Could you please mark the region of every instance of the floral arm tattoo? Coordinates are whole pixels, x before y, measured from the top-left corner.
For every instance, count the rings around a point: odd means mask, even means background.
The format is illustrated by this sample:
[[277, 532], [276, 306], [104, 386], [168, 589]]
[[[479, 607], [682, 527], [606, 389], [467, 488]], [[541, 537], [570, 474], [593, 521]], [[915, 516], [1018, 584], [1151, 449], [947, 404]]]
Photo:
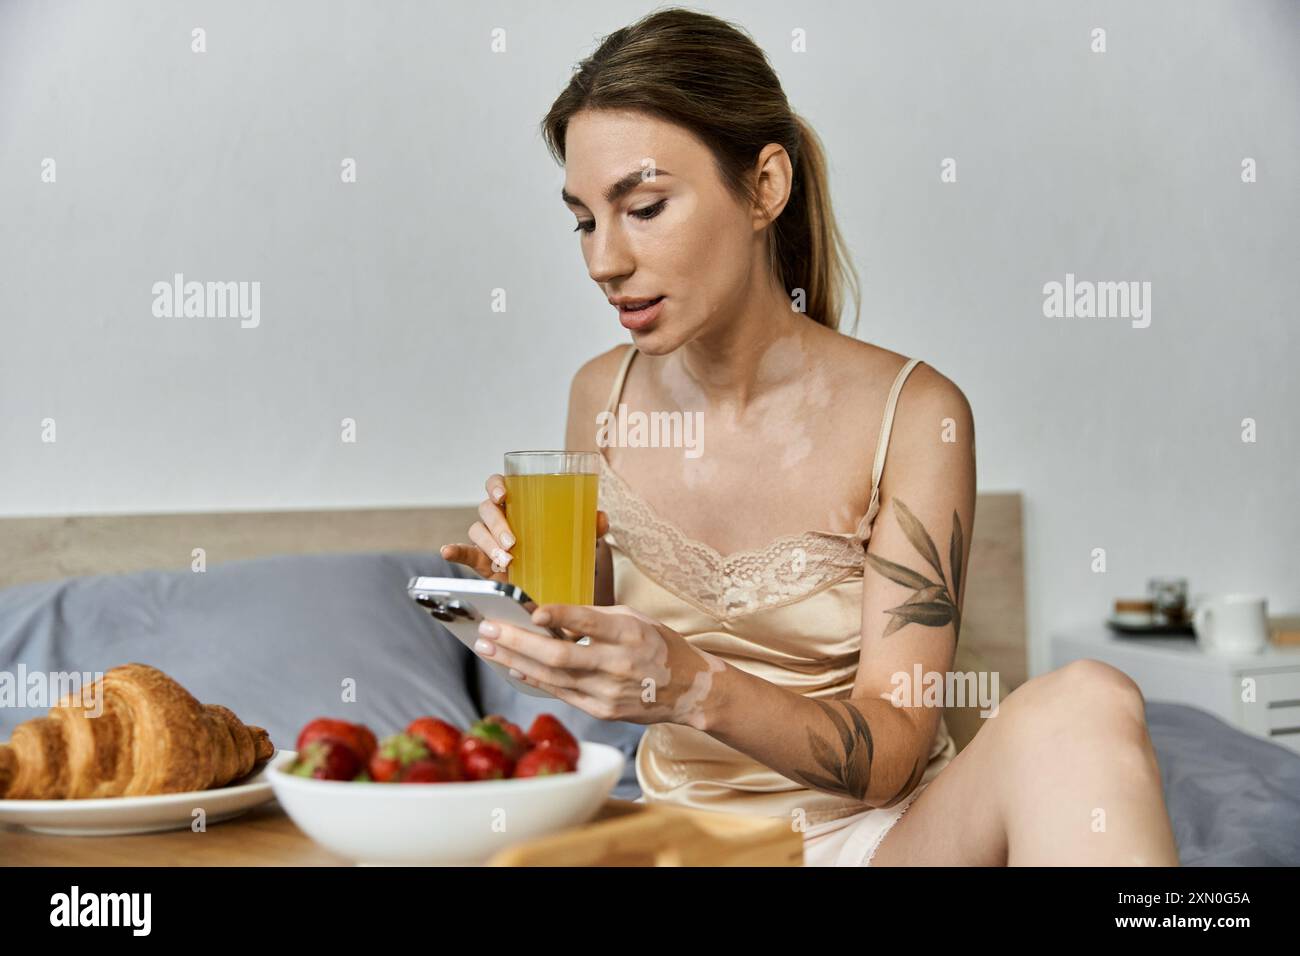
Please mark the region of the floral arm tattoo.
[[868, 789], [874, 752], [874, 744], [871, 731], [864, 715], [848, 701], [817, 701], [816, 703], [833, 724], [838, 739], [832, 739], [808, 728], [806, 732], [809, 750], [818, 766], [816, 771], [795, 771], [793, 776], [808, 786], [830, 792], [846, 794], [860, 800], [864, 799]]
[[912, 545], [938, 575], [937, 583], [918, 572], [870, 553], [866, 557], [872, 568], [890, 580], [914, 590], [905, 603], [885, 611], [893, 617], [881, 635], [886, 636], [910, 623], [934, 627], [942, 627], [952, 622], [955, 638], [959, 640], [961, 618], [957, 600], [960, 594], [963, 535], [959, 517], [954, 509], [949, 551], [952, 582], [951, 592], [946, 584], [938, 550], [925, 528], [901, 500], [894, 498], [895, 513], [906, 536]]
[[[874, 741], [867, 720], [860, 710], [850, 701], [815, 701], [833, 725], [838, 737], [838, 742], [811, 729], [806, 730], [809, 750], [817, 764], [817, 770], [795, 770], [793, 777], [808, 786], [829, 792], [846, 794], [860, 801], [865, 801], [870, 781], [874, 751]], [[918, 757], [902, 788], [882, 806], [891, 806], [910, 790], [924, 769], [924, 761]]]
[[[890, 580], [914, 590], [907, 602], [885, 611], [893, 617], [883, 632], [884, 637], [910, 623], [940, 628], [952, 622], [955, 636], [960, 632], [960, 612], [955, 599], [960, 593], [963, 534], [959, 517], [954, 510], [949, 552], [952, 586], [950, 591], [944, 575], [938, 551], [925, 528], [903, 502], [894, 498], [896, 515], [908, 540], [937, 574], [937, 583], [918, 572], [870, 553], [866, 557], [872, 568]], [[826, 791], [846, 794], [858, 800], [866, 800], [874, 754], [874, 741], [866, 716], [850, 701], [815, 701], [833, 725], [837, 736], [831, 737], [807, 728], [808, 749], [817, 765], [816, 769], [794, 771], [793, 776], [805, 785]], [[883, 806], [891, 806], [910, 790], [924, 768], [924, 761], [918, 758], [902, 788]]]

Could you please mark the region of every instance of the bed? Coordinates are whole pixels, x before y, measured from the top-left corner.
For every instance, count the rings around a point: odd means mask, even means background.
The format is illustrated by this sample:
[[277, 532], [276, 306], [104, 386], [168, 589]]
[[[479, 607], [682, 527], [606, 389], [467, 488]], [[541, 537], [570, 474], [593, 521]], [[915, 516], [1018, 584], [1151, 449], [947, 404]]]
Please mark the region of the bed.
[[[630, 799], [639, 794], [631, 761], [644, 727], [597, 720], [561, 702], [519, 695], [405, 597], [405, 583], [412, 574], [473, 574], [436, 556], [439, 544], [460, 540], [477, 515], [473, 507], [0, 518], [0, 672], [84, 673], [136, 660], [162, 667], [203, 700], [228, 704], [246, 721], [266, 727], [280, 746], [292, 747], [295, 730], [319, 714], [346, 716], [381, 730], [403, 727], [413, 707], [462, 724], [497, 710], [525, 717], [547, 710], [556, 713], [582, 737], [618, 745], [630, 760], [613, 795]], [[1300, 865], [1300, 756], [1275, 744], [1248, 736], [1201, 710], [1163, 701], [1148, 701], [1147, 716], [1184, 865]], [[1027, 678], [1022, 502], [1018, 493], [980, 493], [972, 539], [962, 635], [955, 670], [997, 670], [1002, 698]], [[944, 716], [960, 750], [980, 729], [979, 705], [948, 709]], [[42, 707], [0, 706], [0, 741], [22, 720], [45, 713]]]

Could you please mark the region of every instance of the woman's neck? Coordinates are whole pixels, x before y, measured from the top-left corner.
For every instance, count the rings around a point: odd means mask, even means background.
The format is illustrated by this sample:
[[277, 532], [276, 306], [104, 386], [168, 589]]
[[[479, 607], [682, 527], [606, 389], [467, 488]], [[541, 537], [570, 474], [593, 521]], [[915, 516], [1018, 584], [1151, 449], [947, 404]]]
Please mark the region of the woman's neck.
[[806, 367], [805, 358], [810, 338], [817, 326], [805, 315], [792, 310], [784, 291], [768, 288], [737, 309], [729, 320], [717, 323], [667, 357], [667, 362], [676, 367], [669, 374], [686, 381], [710, 408], [727, 408], [735, 418], [741, 418], [747, 409], [771, 391], [797, 379]]

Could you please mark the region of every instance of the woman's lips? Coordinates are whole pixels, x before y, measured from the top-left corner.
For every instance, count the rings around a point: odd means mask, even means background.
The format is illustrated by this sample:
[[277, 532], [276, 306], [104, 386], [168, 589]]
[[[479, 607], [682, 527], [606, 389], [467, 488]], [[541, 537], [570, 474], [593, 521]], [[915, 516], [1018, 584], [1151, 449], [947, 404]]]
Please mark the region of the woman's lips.
[[649, 305], [639, 309], [634, 309], [619, 307], [618, 311], [621, 324], [629, 330], [642, 330], [652, 324], [659, 317], [666, 297], [660, 296]]

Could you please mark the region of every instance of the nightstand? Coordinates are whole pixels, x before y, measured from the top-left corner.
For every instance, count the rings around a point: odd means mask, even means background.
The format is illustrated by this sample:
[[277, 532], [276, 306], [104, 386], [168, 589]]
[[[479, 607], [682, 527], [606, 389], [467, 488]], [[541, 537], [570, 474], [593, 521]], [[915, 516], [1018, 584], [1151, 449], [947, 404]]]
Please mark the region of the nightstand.
[[[1300, 648], [1280, 647], [1271, 644], [1258, 654], [1220, 657], [1203, 652], [1192, 637], [1141, 637], [1119, 636], [1103, 625], [1058, 633], [1051, 641], [1052, 668], [1087, 657], [1108, 663], [1132, 677], [1148, 700], [1165, 700], [1197, 707], [1213, 714], [1241, 730], [1300, 752]], [[1250, 685], [1253, 680], [1254, 700], [1243, 700]]]

